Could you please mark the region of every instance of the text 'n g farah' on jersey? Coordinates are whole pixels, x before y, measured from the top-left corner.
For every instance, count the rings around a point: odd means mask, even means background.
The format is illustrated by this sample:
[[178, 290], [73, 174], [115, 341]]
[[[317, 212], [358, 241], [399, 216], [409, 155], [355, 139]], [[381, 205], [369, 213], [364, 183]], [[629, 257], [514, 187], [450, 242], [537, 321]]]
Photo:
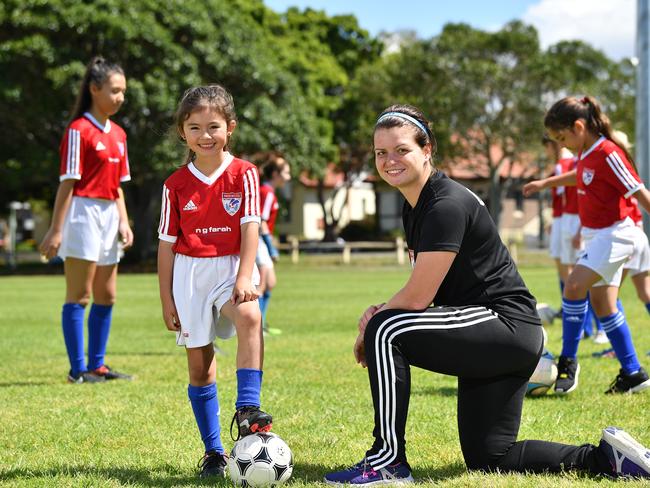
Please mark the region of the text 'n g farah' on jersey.
[[470, 190], [449, 178], [440, 171], [436, 171], [425, 184], [413, 209], [406, 200], [403, 209], [403, 222], [411, 261], [414, 266], [419, 252], [449, 251], [457, 254], [434, 299], [434, 306], [453, 306], [482, 305], [504, 316], [541, 326], [536, 310], [536, 303], [519, 274], [513, 261], [501, 240], [495, 225], [484, 203]]
[[131, 180], [126, 140], [126, 135], [123, 129], [108, 119], [103, 127], [90, 113], [85, 113], [83, 117], [75, 119], [68, 127], [60, 145], [60, 181], [71, 179], [78, 180], [74, 185], [73, 195], [81, 197], [115, 200], [119, 197], [118, 190], [120, 183]]
[[626, 157], [624, 151], [611, 141], [602, 136], [588, 150], [580, 154], [577, 167], [577, 187], [579, 203], [579, 212], [581, 224], [585, 227], [592, 228], [604, 228], [633, 215], [635, 211], [634, 206], [629, 198], [644, 186], [637, 173]]
[[267, 224], [269, 228], [269, 233], [273, 234], [275, 224], [279, 207], [278, 201], [271, 184], [265, 183], [261, 185], [260, 189], [261, 211], [262, 209], [261, 217]]
[[221, 166], [209, 177], [200, 172], [193, 164], [189, 163], [176, 171], [164, 182], [163, 189], [160, 223], [158, 231], [160, 240], [174, 243], [173, 252], [194, 257], [213, 257], [239, 254], [241, 242], [240, 226], [249, 222], [260, 222], [259, 179], [257, 169], [252, 163], [239, 159], [227, 154]]

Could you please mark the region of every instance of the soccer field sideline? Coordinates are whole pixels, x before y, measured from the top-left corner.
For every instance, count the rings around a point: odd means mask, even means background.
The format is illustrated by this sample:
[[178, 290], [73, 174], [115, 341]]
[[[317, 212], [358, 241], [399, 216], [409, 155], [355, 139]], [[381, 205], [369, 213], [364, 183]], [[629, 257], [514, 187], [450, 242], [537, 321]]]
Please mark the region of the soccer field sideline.
[[[184, 354], [161, 322], [156, 275], [120, 275], [118, 297], [108, 356], [110, 365], [136, 375], [135, 382], [100, 385], [69, 385], [64, 382], [67, 366], [59, 322], [64, 285], [63, 276], [1, 277], [0, 405], [4, 408], [0, 436], [0, 485], [5, 486], [208, 486], [215, 484], [196, 479], [196, 463], [201, 455], [201, 445], [186, 396], [187, 373]], [[406, 280], [408, 269], [391, 266], [293, 266], [283, 261], [278, 268], [279, 283], [269, 309], [269, 324], [283, 330], [283, 335], [267, 338], [263, 402], [275, 418], [274, 431], [283, 437], [293, 450], [296, 464], [290, 486], [304, 486], [318, 484], [325, 472], [358, 461], [371, 441], [372, 411], [365, 371], [355, 364], [351, 352], [356, 330], [356, 319], [368, 304], [383, 301]], [[578, 475], [486, 475], [466, 472], [458, 443], [455, 419], [455, 379], [414, 369], [410, 415], [407, 427], [407, 451], [416, 479], [435, 486], [589, 486], [614, 482]], [[583, 370], [579, 389], [568, 397], [549, 396], [525, 401], [520, 437], [576, 443], [597, 442], [603, 427], [612, 424], [625, 428], [645, 444], [650, 444], [648, 421], [650, 394], [609, 397], [602, 393], [619, 370], [616, 360], [591, 358], [591, 353], [603, 348], [585, 340], [579, 352]], [[228, 449], [232, 444], [227, 433], [233, 410], [235, 390], [234, 369], [235, 341], [217, 342], [226, 355], [218, 356], [217, 379], [221, 407], [222, 437]], [[650, 349], [650, 321], [628, 282], [623, 286], [623, 300], [642, 362], [647, 368], [650, 360], [644, 353]], [[522, 275], [540, 302], [559, 304], [555, 273], [551, 267], [522, 268]], [[559, 353], [561, 327], [558, 321], [548, 328], [550, 351]], [[624, 486], [645, 486], [642, 482], [631, 482]]]

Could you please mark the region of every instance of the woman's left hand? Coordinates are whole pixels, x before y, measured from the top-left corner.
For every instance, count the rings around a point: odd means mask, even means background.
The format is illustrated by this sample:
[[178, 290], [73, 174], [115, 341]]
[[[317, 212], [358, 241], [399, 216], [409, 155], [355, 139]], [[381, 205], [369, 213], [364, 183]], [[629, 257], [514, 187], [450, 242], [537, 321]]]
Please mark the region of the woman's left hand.
[[365, 355], [364, 334], [362, 331], [358, 336], [355, 342], [353, 350], [356, 361], [359, 365], [360, 363], [362, 367], [366, 368], [367, 366]]
[[119, 234], [121, 238], [121, 242], [123, 247], [123, 249], [127, 249], [133, 245], [134, 237], [132, 230], [129, 225], [128, 221], [122, 221], [119, 225]]

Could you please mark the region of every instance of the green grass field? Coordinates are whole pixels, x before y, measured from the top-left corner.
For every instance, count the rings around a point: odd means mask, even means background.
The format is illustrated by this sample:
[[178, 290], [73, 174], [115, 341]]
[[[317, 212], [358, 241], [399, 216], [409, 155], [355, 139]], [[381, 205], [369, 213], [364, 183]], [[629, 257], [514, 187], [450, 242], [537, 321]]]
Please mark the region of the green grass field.
[[[121, 275], [108, 356], [110, 366], [137, 375], [134, 382], [116, 382], [100, 385], [70, 385], [65, 382], [68, 364], [59, 323], [64, 287], [63, 276], [1, 277], [0, 285], [0, 486], [161, 487], [215, 485], [196, 478], [196, 464], [203, 450], [186, 395], [187, 375], [185, 356], [161, 321], [156, 275]], [[283, 437], [294, 451], [295, 467], [290, 486], [316, 486], [327, 471], [357, 462], [371, 442], [372, 414], [366, 371], [355, 364], [351, 351], [356, 332], [356, 320], [367, 305], [386, 300], [406, 279], [409, 269], [360, 261], [350, 266], [310, 264], [309, 259], [297, 267], [282, 261], [278, 268], [279, 283], [269, 310], [269, 324], [283, 330], [283, 335], [267, 338], [263, 404], [275, 416], [274, 431]], [[506, 486], [541, 487], [609, 485], [617, 482], [575, 474], [553, 475], [486, 475], [466, 472], [457, 438], [455, 379], [414, 369], [407, 437], [409, 458], [419, 483], [430, 486]], [[650, 391], [634, 396], [605, 396], [603, 392], [618, 372], [617, 360], [591, 358], [591, 353], [602, 348], [586, 340], [579, 349], [582, 368], [579, 389], [570, 396], [526, 399], [520, 437], [571, 443], [598, 443], [601, 429], [609, 424], [624, 427], [643, 443], [650, 446]], [[227, 449], [232, 446], [228, 432], [235, 399], [235, 340], [217, 343], [225, 353], [216, 358], [223, 438]], [[650, 364], [650, 322], [630, 283], [623, 286], [623, 299], [639, 353], [647, 369]], [[555, 273], [550, 264], [522, 267], [522, 274], [539, 301], [559, 305]], [[548, 329], [550, 350], [559, 353], [561, 326], [558, 320]], [[648, 486], [638, 480], [624, 486]]]

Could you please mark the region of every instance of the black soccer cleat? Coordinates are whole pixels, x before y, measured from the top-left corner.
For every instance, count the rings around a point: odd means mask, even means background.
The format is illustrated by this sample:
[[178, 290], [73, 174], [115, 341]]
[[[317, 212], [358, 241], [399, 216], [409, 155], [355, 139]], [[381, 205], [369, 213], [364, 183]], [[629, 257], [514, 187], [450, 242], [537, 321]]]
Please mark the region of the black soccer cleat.
[[131, 380], [133, 376], [122, 373], [116, 371], [106, 365], [103, 365], [98, 368], [91, 371], [92, 374], [98, 376], [102, 377], [106, 380], [122, 379], [127, 380]]
[[224, 453], [220, 453], [215, 451], [210, 451], [204, 455], [202, 459], [198, 463], [197, 467], [199, 468], [199, 477], [203, 478], [210, 477], [225, 477], [225, 470], [227, 462], [227, 457]]
[[78, 373], [77, 375], [73, 375], [71, 370], [67, 377], [67, 381], [72, 384], [93, 383], [98, 383], [105, 382], [105, 378], [101, 376], [96, 375], [91, 372], [87, 371]]
[[[272, 416], [255, 406], [245, 406], [238, 409], [235, 413], [232, 420], [230, 428], [231, 437], [235, 442], [241, 438], [257, 432], [269, 432], [272, 427]], [[235, 438], [233, 434], [233, 427], [236, 423], [237, 427], [237, 437]]]
[[621, 368], [619, 373], [606, 392], [606, 394], [621, 393], [637, 393], [647, 388], [650, 388], [650, 380], [646, 371], [642, 367], [635, 373], [630, 375], [626, 374]]
[[567, 394], [573, 391], [577, 388], [580, 369], [577, 359], [569, 358], [561, 355], [558, 362], [558, 374], [555, 386], [555, 393], [562, 395]]

